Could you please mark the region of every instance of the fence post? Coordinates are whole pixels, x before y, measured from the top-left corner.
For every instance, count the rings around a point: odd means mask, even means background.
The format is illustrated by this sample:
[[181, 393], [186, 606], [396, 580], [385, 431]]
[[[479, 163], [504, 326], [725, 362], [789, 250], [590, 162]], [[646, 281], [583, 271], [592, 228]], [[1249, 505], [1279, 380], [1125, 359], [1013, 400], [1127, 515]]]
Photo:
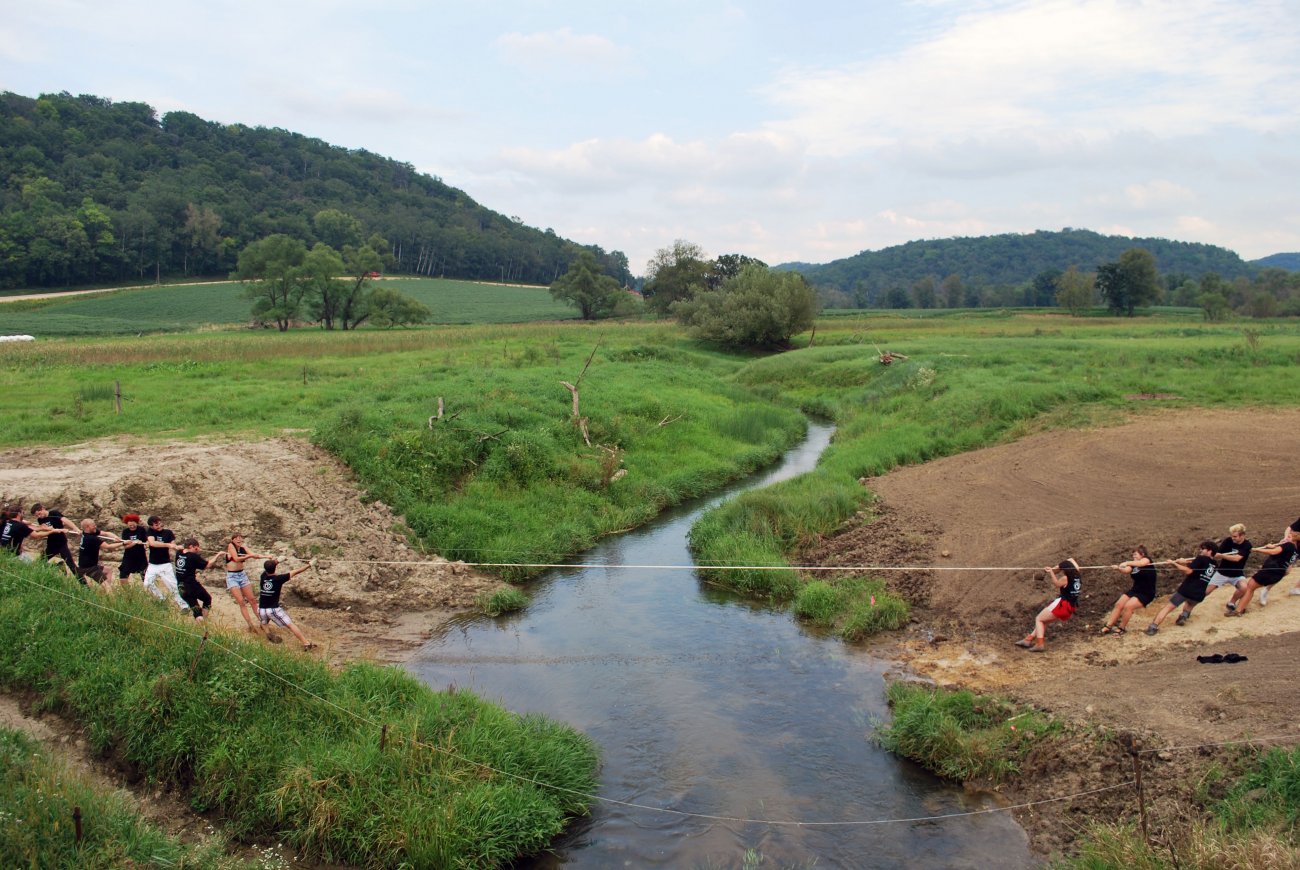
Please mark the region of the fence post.
[[388, 730], [389, 726], [386, 722], [382, 727], [381, 731], [380, 746], [380, 750], [382, 753], [385, 749]]
[[82, 812], [80, 806], [74, 806], [73, 817], [75, 832], [75, 843], [80, 846], [82, 839]]
[[114, 385], [114, 390], [116, 414], [120, 415], [122, 411], [122, 398], [120, 380], [115, 380]]

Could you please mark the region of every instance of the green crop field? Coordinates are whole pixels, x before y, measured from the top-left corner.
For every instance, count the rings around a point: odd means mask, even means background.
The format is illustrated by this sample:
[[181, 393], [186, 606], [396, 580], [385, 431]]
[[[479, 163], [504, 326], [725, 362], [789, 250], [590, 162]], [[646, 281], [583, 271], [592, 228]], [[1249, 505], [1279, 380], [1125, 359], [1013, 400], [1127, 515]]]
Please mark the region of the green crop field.
[[[249, 323], [250, 304], [238, 282], [169, 285], [23, 301], [6, 302], [0, 299], [0, 334], [28, 334], [41, 337], [109, 335], [190, 331], [208, 327]], [[486, 284], [438, 279], [385, 279], [382, 286], [391, 286], [429, 307], [433, 324], [504, 323], [575, 319], [576, 309], [553, 300], [546, 288]]]

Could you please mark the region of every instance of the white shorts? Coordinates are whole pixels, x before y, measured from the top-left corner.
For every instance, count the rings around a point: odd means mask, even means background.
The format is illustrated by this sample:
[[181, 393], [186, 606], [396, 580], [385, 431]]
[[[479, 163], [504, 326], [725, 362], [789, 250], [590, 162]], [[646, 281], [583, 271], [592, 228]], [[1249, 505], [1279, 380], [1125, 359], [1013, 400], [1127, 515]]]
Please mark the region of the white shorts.
[[272, 622], [281, 627], [287, 627], [293, 624], [288, 614], [283, 607], [276, 607], [274, 608], [259, 608], [258, 612], [261, 624], [265, 625]]

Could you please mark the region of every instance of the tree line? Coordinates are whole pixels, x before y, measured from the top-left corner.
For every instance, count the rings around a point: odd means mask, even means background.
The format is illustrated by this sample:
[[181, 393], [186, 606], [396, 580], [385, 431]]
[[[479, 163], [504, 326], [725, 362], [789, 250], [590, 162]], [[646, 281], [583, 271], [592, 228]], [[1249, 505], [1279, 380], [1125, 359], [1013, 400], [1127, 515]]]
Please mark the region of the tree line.
[[640, 300], [630, 302], [629, 293], [612, 276], [602, 273], [595, 258], [584, 252], [549, 289], [555, 298], [576, 306], [585, 320], [631, 314], [645, 308], [658, 315], [675, 317], [696, 337], [728, 347], [775, 350], [787, 348], [792, 337], [810, 328], [820, 309], [814, 289], [796, 272], [773, 270], [760, 260], [741, 254], [724, 254], [710, 260], [699, 245], [680, 239], [656, 252], [648, 263]]
[[[1041, 273], [1074, 265], [1085, 271], [1093, 271], [1102, 263], [1114, 261], [1130, 247], [1151, 251], [1161, 272], [1198, 277], [1213, 272], [1228, 280], [1254, 275], [1259, 269], [1243, 261], [1236, 253], [1216, 246], [1154, 238], [1133, 238], [1103, 235], [1087, 230], [1068, 228], [1062, 231], [914, 241], [876, 251], [868, 251], [823, 265], [796, 263], [778, 266], [799, 271], [839, 307], [882, 307], [882, 299], [891, 293], [894, 300], [928, 278], [935, 282], [936, 297], [943, 299], [944, 307], [987, 307], [1026, 303], [1011, 301], [1014, 295]], [[962, 284], [959, 291], [950, 280], [948, 287], [937, 286], [952, 275]]]
[[[1229, 279], [1213, 271], [1197, 275], [1174, 271], [1160, 272], [1154, 253], [1136, 246], [1088, 271], [1074, 264], [1065, 269], [1045, 268], [1030, 279], [1013, 285], [968, 284], [958, 275], [925, 275], [906, 287], [894, 286], [876, 297], [870, 307], [890, 309], [1009, 307], [1064, 307], [1077, 314], [1101, 304], [1115, 314], [1133, 316], [1137, 309], [1159, 304], [1201, 308], [1208, 320], [1220, 320], [1232, 313], [1253, 317], [1300, 316], [1300, 273], [1269, 267]], [[839, 291], [819, 288], [819, 299], [824, 307], [856, 308], [855, 299]]]
[[0, 287], [48, 287], [224, 276], [236, 269], [240, 252], [251, 243], [277, 234], [300, 240], [307, 248], [331, 240], [321, 237], [315, 216], [328, 209], [347, 214], [387, 241], [390, 269], [407, 274], [475, 280], [548, 284], [564, 272], [582, 249], [588, 251], [622, 284], [633, 280], [625, 254], [580, 245], [484, 207], [459, 190], [404, 163], [361, 150], [350, 150], [284, 130], [211, 122], [187, 112], [169, 112], [159, 119], [151, 106], [85, 95], [47, 94], [35, 99], [4, 91], [0, 101]]

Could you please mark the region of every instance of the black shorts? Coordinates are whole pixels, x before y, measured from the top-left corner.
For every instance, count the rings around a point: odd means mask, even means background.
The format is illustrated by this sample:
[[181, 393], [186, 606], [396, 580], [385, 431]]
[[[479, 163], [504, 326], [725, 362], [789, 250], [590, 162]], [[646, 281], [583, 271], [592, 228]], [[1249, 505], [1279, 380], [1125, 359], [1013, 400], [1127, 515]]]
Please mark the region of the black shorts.
[[1150, 604], [1155, 599], [1155, 593], [1153, 589], [1145, 588], [1141, 588], [1134, 586], [1125, 593], [1128, 597], [1138, 599], [1144, 607]]
[[196, 581], [180, 580], [178, 584], [178, 591], [180, 596], [190, 608], [195, 618], [202, 616], [203, 608], [211, 608], [212, 598], [202, 584]]
[[142, 560], [137, 561], [135, 560], [129, 561], [123, 560], [118, 569], [119, 580], [125, 580], [132, 574], [139, 574], [143, 575], [147, 567], [146, 561]]
[[88, 568], [82, 568], [78, 567], [75, 572], [77, 578], [81, 581], [83, 585], [88, 585], [87, 578], [101, 584], [107, 580], [106, 575], [102, 565], [97, 564]]
[[1259, 587], [1270, 587], [1276, 584], [1282, 580], [1286, 574], [1286, 569], [1268, 569], [1258, 571], [1252, 578]]

